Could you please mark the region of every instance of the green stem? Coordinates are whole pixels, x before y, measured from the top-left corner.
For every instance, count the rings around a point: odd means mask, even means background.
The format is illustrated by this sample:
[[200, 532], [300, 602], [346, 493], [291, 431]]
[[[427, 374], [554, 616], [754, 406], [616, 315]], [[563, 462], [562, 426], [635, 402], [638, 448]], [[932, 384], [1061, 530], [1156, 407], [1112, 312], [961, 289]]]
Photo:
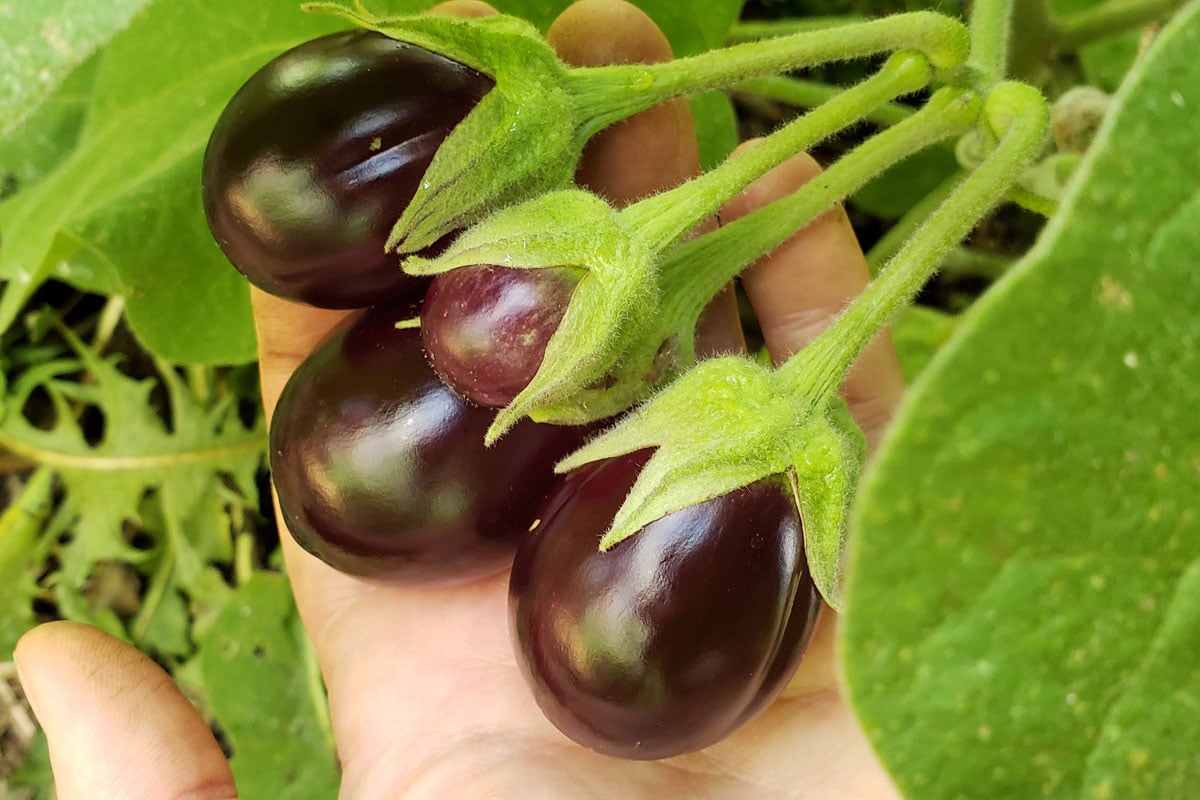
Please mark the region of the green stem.
[[758, 20], [737, 22], [732, 28], [727, 38], [729, 43], [736, 43], [774, 38], [797, 33], [830, 28], [852, 23], [862, 23], [868, 18], [858, 15], [848, 15], [844, 16], [821, 16], [768, 20]]
[[969, 174], [850, 306], [822, 334], [772, 374], [780, 391], [789, 396], [805, 397], [820, 406], [833, 397], [855, 359], [897, 310], [909, 302], [939, 266], [948, 250], [964, 238], [1003, 195], [1037, 154], [1043, 143], [1048, 123], [1048, 108], [1039, 91], [1025, 84], [1010, 82], [999, 84], [985, 100], [984, 118], [1000, 137], [995, 149], [978, 168]]
[[143, 596], [141, 606], [130, 627], [130, 637], [136, 643], [140, 643], [145, 638], [156, 613], [164, 600], [174, 574], [176, 554], [176, 545], [173, 535], [168, 531], [163, 540], [160, 553], [161, 561], [155, 570], [147, 590]]
[[1070, 52], [1097, 40], [1142, 26], [1167, 16], [1183, 4], [1183, 0], [1112, 0], [1106, 3], [1078, 12], [1060, 16], [1054, 19], [1054, 43], [1058, 49]]
[[97, 355], [101, 354], [107, 347], [124, 313], [125, 303], [124, 297], [120, 295], [113, 295], [108, 298], [98, 318], [96, 327], [93, 337], [92, 348]]
[[296, 617], [293, 622], [292, 631], [301, 652], [305, 678], [305, 683], [320, 735], [330, 753], [335, 749], [335, 742], [328, 703], [328, 696], [314, 648], [308, 633]]
[[739, 45], [657, 64], [632, 64], [570, 69], [565, 76], [566, 88], [574, 98], [584, 120], [576, 134], [584, 141], [608, 125], [672, 98], [728, 87], [753, 76], [773, 74], [829, 62], [853, 59], [905, 49], [921, 50], [937, 70], [950, 70], [962, 65], [969, 52], [969, 36], [959, 21], [931, 12], [914, 12]]
[[236, 536], [234, 543], [235, 548], [234, 569], [235, 584], [239, 587], [243, 586], [253, 577], [254, 569], [254, 558], [255, 540], [253, 534], [246, 532], [239, 532]]
[[1017, 260], [1012, 256], [996, 253], [990, 253], [960, 246], [949, 251], [938, 268], [941, 273], [951, 275], [976, 277], [996, 280], [1008, 272]]
[[1054, 25], [1051, 18], [1050, 0], [1012, 0], [1013, 7], [1010, 18], [1008, 64], [1008, 76], [1013, 79], [1026, 81], [1041, 86], [1046, 82], [1049, 71], [1051, 46], [1054, 34]]
[[1014, 185], [1008, 192], [1007, 199], [1027, 210], [1047, 218], [1051, 217], [1057, 212], [1059, 204], [1055, 199], [1049, 198], [1018, 185]]
[[741, 152], [718, 167], [677, 188], [631, 205], [620, 212], [630, 230], [635, 230], [652, 251], [659, 251], [678, 240], [754, 180], [787, 159], [829, 136], [832, 132], [846, 128], [889, 100], [924, 87], [931, 76], [928, 61], [919, 54], [906, 52], [893, 55], [876, 74], [785, 126], [759, 142], [757, 146]]
[[872, 275], [877, 274], [884, 264], [894, 255], [922, 224], [927, 216], [943, 202], [961, 181], [966, 173], [960, 169], [955, 171], [904, 214], [870, 250], [866, 256]]
[[971, 44], [971, 56], [969, 64], [978, 70], [984, 78], [988, 87], [1004, 79], [1007, 73], [1007, 66], [1012, 7], [1012, 0], [974, 0], [969, 21]]
[[[795, 192], [712, 232], [682, 244], [673, 251], [661, 268], [663, 305], [660, 313], [667, 335], [679, 331], [685, 358], [690, 357], [690, 336], [682, 335], [693, 325], [700, 309], [747, 264], [770, 252], [796, 232], [889, 167], [944, 138], [959, 135], [977, 120], [980, 106], [977, 94], [965, 90], [946, 88], [938, 91], [919, 112], [909, 119], [866, 140]], [[712, 265], [706, 270], [696, 265]]]
[[[746, 80], [731, 88], [736, 92], [758, 95], [782, 103], [803, 108], [811, 108], [819, 106], [843, 92], [844, 88], [815, 81], [781, 76], [763, 76]], [[899, 104], [888, 102], [863, 118], [882, 127], [890, 127], [913, 115], [915, 109]]]

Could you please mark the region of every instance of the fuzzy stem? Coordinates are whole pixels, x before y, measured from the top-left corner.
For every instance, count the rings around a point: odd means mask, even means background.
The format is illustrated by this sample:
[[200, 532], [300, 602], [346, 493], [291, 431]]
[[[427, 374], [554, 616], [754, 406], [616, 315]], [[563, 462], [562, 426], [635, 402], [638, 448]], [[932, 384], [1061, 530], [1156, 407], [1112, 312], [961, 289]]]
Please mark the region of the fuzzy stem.
[[984, 252], [966, 247], [958, 246], [947, 253], [938, 269], [942, 274], [953, 276], [967, 276], [994, 280], [998, 279], [1010, 270], [1017, 260], [1012, 256], [999, 253]]
[[878, 73], [790, 123], [759, 142], [757, 146], [741, 152], [718, 167], [676, 188], [631, 205], [619, 213], [630, 230], [635, 230], [652, 251], [661, 250], [678, 240], [754, 180], [800, 151], [806, 150], [835, 131], [844, 129], [894, 97], [917, 90], [927, 83], [931, 75], [927, 60], [919, 54], [906, 52], [893, 55]]
[[955, 171], [911, 208], [880, 238], [866, 255], [867, 261], [872, 275], [877, 274], [884, 264], [892, 257], [920, 226], [928, 215], [944, 201], [961, 181], [965, 173], [960, 169]]
[[1051, 17], [1050, 0], [1012, 0], [1013, 8], [1010, 17], [1008, 64], [1008, 78], [1022, 80], [1041, 86], [1048, 81], [1051, 47], [1054, 34], [1054, 25]]
[[866, 17], [854, 15], [844, 16], [820, 16], [797, 18], [746, 21], [735, 23], [726, 39], [731, 43], [736, 43], [774, 38], [807, 31], [818, 30], [866, 21]]
[[964, 179], [853, 303], [814, 341], [782, 365], [772, 376], [780, 391], [790, 396], [805, 397], [821, 407], [834, 395], [855, 359], [898, 309], [908, 303], [936, 270], [948, 250], [961, 241], [999, 200], [1037, 154], [1043, 143], [1048, 123], [1048, 108], [1039, 91], [1025, 84], [1008, 82], [998, 85], [985, 100], [984, 118], [1000, 137], [997, 146], [984, 162]]
[[1014, 185], [1008, 192], [1007, 198], [1024, 209], [1047, 218], [1051, 217], [1057, 212], [1059, 204], [1056, 200], [1049, 198], [1018, 185]]
[[[813, 108], [826, 102], [843, 92], [844, 88], [815, 81], [781, 76], [763, 76], [746, 80], [731, 88], [734, 92], [758, 95], [782, 103], [803, 108]], [[865, 116], [865, 120], [884, 127], [890, 127], [913, 115], [914, 109], [900, 104], [888, 103]]]
[[[663, 304], [661, 314], [667, 336], [693, 323], [700, 309], [747, 264], [770, 252], [804, 226], [894, 164], [943, 139], [961, 134], [977, 120], [980, 104], [976, 94], [964, 90], [947, 88], [938, 91], [919, 112], [905, 121], [863, 142], [797, 191], [710, 233], [687, 242], [676, 248], [661, 267]], [[690, 337], [680, 337], [685, 348]]]
[[1061, 50], [1072, 52], [1094, 41], [1145, 25], [1168, 15], [1183, 4], [1183, 0], [1112, 0], [1106, 3], [1078, 12], [1060, 16], [1054, 19], [1054, 44]]
[[987, 85], [995, 84], [1006, 77], [1012, 8], [1012, 0], [974, 0], [969, 22], [971, 42], [971, 58], [969, 63], [983, 75]]
[[575, 99], [580, 124], [576, 134], [583, 142], [608, 125], [672, 98], [731, 86], [749, 77], [773, 74], [829, 62], [858, 58], [904, 49], [921, 50], [937, 70], [950, 70], [962, 65], [969, 52], [969, 35], [958, 21], [932, 12], [915, 12], [738, 45], [660, 64], [634, 64], [570, 69], [566, 76], [566, 89]]

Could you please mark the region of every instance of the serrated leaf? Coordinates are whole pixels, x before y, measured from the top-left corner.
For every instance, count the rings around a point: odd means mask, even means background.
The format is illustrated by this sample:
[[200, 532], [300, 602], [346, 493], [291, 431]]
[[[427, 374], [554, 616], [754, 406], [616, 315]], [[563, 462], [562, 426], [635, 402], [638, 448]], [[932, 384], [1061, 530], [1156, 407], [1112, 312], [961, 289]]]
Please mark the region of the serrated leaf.
[[33, 570], [37, 565], [31, 563], [44, 519], [48, 515], [52, 497], [53, 473], [43, 467], [32, 474], [18, 496], [0, 515], [0, 661], [11, 660], [13, 650], [19, 637], [33, 625], [32, 601], [37, 591]]
[[234, 592], [207, 632], [199, 637], [198, 665], [207, 702], [232, 747], [231, 765], [240, 795], [247, 800], [304, 800], [336, 796], [340, 777], [333, 751], [322, 732], [322, 723], [306, 678], [301, 641], [296, 638], [295, 612], [287, 580], [280, 574], [259, 572]]
[[[74, 351], [75, 358], [53, 360], [28, 369], [17, 377], [0, 424], [0, 447], [55, 469], [64, 490], [62, 510], [73, 534], [59, 555], [62, 569], [57, 578], [57, 595], [67, 616], [93, 621], [121, 636], [121, 626], [115, 618], [99, 619], [80, 596], [96, 562], [112, 559], [140, 566], [150, 573], [151, 588], [130, 630], [135, 642], [176, 654], [185, 653], [188, 614], [180, 594], [205, 594], [205, 568], [208, 563], [229, 561], [232, 555], [227, 511], [231, 503], [257, 504], [254, 483], [266, 437], [259, 423], [247, 428], [238, 417], [233, 396], [206, 403], [198, 402], [169, 365], [160, 365], [160, 381], [136, 380], [121, 373], [112, 359], [101, 359], [65, 328], [59, 329]], [[21, 413], [30, 395], [43, 389], [57, 415], [52, 425], [45, 429], [33, 426]], [[98, 443], [90, 445], [74, 413], [78, 403], [90, 405], [104, 416], [104, 434]], [[165, 387], [172, 423], [169, 429], [150, 404], [150, 394], [159, 382]], [[127, 541], [125, 526], [134, 524], [155, 541], [151, 549], [137, 549]], [[225, 484], [227, 476], [243, 495], [236, 498]], [[87, 376], [81, 381], [74, 377], [81, 371]]]
[[1196, 726], [1195, 613], [1200, 526], [1194, 500], [1200, 493], [1200, 322], [1194, 300], [1200, 293], [1194, 255], [1200, 248], [1200, 131], [1194, 121], [1200, 102], [1200, 4], [1190, 3], [1131, 72], [1056, 215], [1033, 250], [970, 311], [959, 331], [914, 387], [867, 477], [855, 515], [842, 650], [851, 699], [874, 746], [900, 788], [913, 797], [1184, 798], [1200, 783], [1200, 730]]
[[25, 2], [9, 3], [0, 8], [4, 23], [0, 28], [0, 119], [0, 135], [5, 134], [20, 123], [45, 100], [73, 69], [129, 23], [151, 0], [39, 0], [35, 3]]

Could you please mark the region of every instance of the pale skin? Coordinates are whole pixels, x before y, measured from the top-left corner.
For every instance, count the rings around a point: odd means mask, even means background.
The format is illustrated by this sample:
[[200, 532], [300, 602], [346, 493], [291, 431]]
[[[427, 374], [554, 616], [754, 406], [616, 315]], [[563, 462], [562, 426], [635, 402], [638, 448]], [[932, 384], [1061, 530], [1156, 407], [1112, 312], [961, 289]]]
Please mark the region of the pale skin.
[[[672, 798], [702, 800], [759, 800], [781, 798], [880, 800], [897, 797], [837, 686], [835, 615], [825, 610], [797, 674], [781, 698], [727, 739], [705, 751], [656, 762], [628, 762], [599, 755], [573, 744], [543, 718], [518, 672], [506, 624], [507, 572], [461, 587], [437, 590], [381, 586], [342, 575], [297, 548], [285, 534], [282, 548], [297, 604], [327, 683], [334, 734], [343, 769], [342, 798], [353, 800]], [[62, 622], [40, 626], [21, 640], [17, 654], [21, 677], [47, 736], [60, 800], [226, 800], [237, 796], [229, 766], [205, 723], [162, 670], [135, 649], [87, 626]], [[808, 226], [746, 273], [743, 280], [775, 360], [780, 361], [812, 339], [865, 284], [869, 272], [845, 214], [836, 209]], [[604, 131], [589, 147], [579, 173], [580, 181], [619, 205], [679, 183], [700, 170], [687, 104], [674, 102]], [[662, 60], [671, 56], [666, 41], [648, 17], [620, 0], [584, 0], [562, 13], [548, 36], [565, 61], [577, 64]], [[292, 370], [347, 313], [312, 309], [255, 292], [253, 299], [260, 346], [263, 393], [268, 414]], [[862, 355], [842, 391], [869, 440], [875, 443], [904, 389], [891, 343], [882, 336]], [[814, 161], [801, 155], [766, 176], [723, 208], [721, 219], [730, 220], [798, 187], [819, 172]], [[727, 297], [706, 315], [704, 337], [713, 351], [737, 346], [735, 323]], [[481, 3], [456, 1], [438, 8], [444, 13], [481, 14], [491, 11]]]

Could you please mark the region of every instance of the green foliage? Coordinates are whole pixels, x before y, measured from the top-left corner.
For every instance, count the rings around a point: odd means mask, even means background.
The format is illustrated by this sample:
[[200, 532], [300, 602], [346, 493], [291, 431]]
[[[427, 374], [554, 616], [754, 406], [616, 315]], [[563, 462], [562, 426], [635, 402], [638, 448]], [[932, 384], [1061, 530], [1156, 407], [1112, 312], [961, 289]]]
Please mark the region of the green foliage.
[[93, 3], [82, 0], [40, 0], [36, 3], [7, 4], [3, 11], [4, 24], [0, 31], [0, 74], [5, 78], [0, 84], [0, 135], [8, 134], [58, 86], [72, 70], [117, 32], [125, 27], [151, 0], [108, 0], [102, 3]]
[[[47, 176], [0, 204], [0, 278], [7, 281], [0, 303], [0, 331], [7, 329], [35, 290], [49, 277], [124, 296], [133, 328], [147, 348], [170, 360], [197, 363], [241, 363], [253, 359], [253, 339], [245, 281], [227, 264], [205, 227], [199, 196], [198, 165], [212, 125], [227, 100], [252, 71], [282, 50], [337, 26], [331, 18], [303, 14], [290, 2], [257, 3], [252, 11], [233, 0], [204, 3], [156, 3], [110, 41], [100, 56], [87, 99], [86, 119], [75, 143], [71, 116], [81, 88], [70, 83], [51, 101], [72, 111], [37, 115], [0, 140], [0, 153], [22, 139], [45, 140], [42, 151], [61, 156]], [[81, 250], [84, 265], [102, 265], [103, 279], [77, 274], [72, 266]]]
[[901, 788], [914, 797], [1176, 798], [1189, 796], [1200, 777], [1195, 753], [1200, 743], [1188, 712], [1200, 694], [1196, 616], [1200, 524], [1194, 501], [1200, 488], [1200, 426], [1197, 422], [1200, 326], [1192, 299], [1200, 288], [1191, 258], [1200, 245], [1200, 140], [1194, 118], [1200, 103], [1200, 70], [1193, 56], [1200, 39], [1200, 5], [1192, 4], [1132, 72], [1114, 102], [1115, 110], [1077, 174], [1060, 211], [1031, 254], [968, 315], [954, 339], [919, 380], [868, 475], [856, 513], [844, 640], [849, 688], [869, 735]]
[[305, 670], [305, 649], [309, 646], [296, 617], [287, 579], [277, 573], [259, 572], [230, 595], [228, 602], [199, 638], [197, 665], [204, 693], [234, 751], [231, 764], [240, 797], [250, 800], [303, 800], [336, 796], [339, 775], [330, 740], [323, 691], [314, 673]]
[[37, 588], [31, 568], [31, 554], [37, 551], [38, 535], [50, 508], [53, 476], [49, 469], [42, 468], [32, 475], [17, 500], [0, 514], [0, 661], [9, 661], [18, 638], [33, 625], [32, 600], [36, 594]]
[[850, 201], [855, 208], [882, 219], [894, 220], [899, 218], [953, 174], [959, 165], [953, 155], [944, 149], [929, 149], [898, 163], [857, 192]]
[[[187, 651], [185, 595], [201, 599], [205, 594], [207, 564], [231, 560], [230, 515], [257, 504], [255, 478], [265, 437], [260, 424], [248, 427], [237, 416], [236, 397], [230, 394], [208, 403], [198, 399], [173, 368], [159, 364], [159, 380], [134, 380], [118, 370], [115, 358], [102, 358], [65, 327], [55, 322], [70, 351], [31, 366], [16, 376], [0, 424], [0, 447], [54, 470], [65, 494], [56, 513], [57, 523], [72, 535], [56, 554], [61, 567], [56, 580], [58, 601], [78, 609], [77, 615], [162, 654], [182, 655]], [[117, 560], [137, 567], [148, 582], [145, 599], [126, 627], [112, 618], [92, 618], [84, 593], [98, 563]], [[55, 419], [37, 426], [22, 413], [37, 392], [47, 398]], [[103, 417], [103, 435], [93, 445], [78, 418], [91, 409]], [[153, 540], [149, 548], [133, 547], [126, 534], [126, 524], [135, 524]], [[150, 395], [154, 390], [165, 391], [170, 427], [150, 404]], [[18, 612], [22, 597], [18, 597], [5, 614]]]

